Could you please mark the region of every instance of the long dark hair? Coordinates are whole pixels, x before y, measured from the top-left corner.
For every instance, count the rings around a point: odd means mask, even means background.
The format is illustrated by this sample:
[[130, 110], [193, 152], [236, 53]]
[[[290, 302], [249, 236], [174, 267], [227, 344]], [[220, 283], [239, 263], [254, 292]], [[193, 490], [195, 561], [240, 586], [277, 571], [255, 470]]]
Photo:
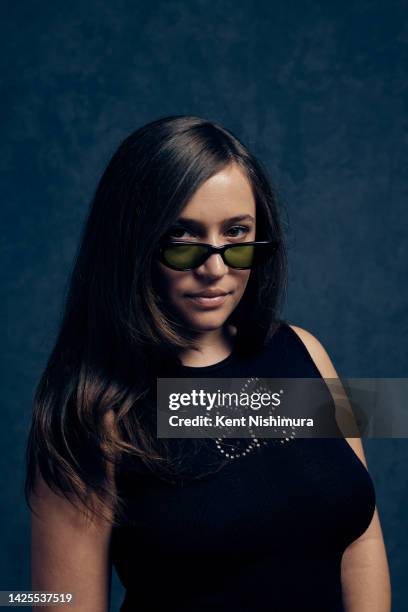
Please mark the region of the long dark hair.
[[180, 349], [193, 346], [194, 338], [173, 313], [169, 312], [156, 289], [152, 266], [155, 247], [202, 183], [232, 163], [236, 163], [245, 173], [252, 187], [256, 203], [256, 240], [278, 240], [278, 247], [273, 258], [252, 269], [245, 293], [229, 320], [236, 326], [236, 350], [256, 350], [271, 337], [279, 325], [279, 313], [286, 291], [287, 268], [285, 247], [276, 192], [261, 164], [231, 132], [212, 122], [195, 116], [171, 116], [156, 120], [136, 130], [123, 141], [107, 165], [95, 192], [73, 267], [59, 333], [35, 393], [33, 416], [27, 445], [26, 500], [32, 512], [31, 496], [35, 493], [38, 473], [52, 490], [106, 518], [123, 516], [125, 504], [109, 476], [119, 457], [135, 457], [153, 472], [175, 476], [175, 468], [142, 417], [142, 407], [147, 405], [160, 365], [176, 358]]

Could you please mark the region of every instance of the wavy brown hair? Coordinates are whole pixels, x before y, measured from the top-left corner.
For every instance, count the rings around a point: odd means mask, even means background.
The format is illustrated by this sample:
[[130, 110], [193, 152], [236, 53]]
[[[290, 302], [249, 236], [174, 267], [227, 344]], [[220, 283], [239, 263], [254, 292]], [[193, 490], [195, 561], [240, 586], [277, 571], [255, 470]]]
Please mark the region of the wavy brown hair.
[[251, 184], [256, 203], [256, 240], [278, 240], [278, 247], [273, 258], [253, 268], [244, 295], [228, 321], [236, 326], [236, 346], [238, 351], [256, 350], [271, 337], [279, 325], [278, 315], [286, 290], [287, 266], [277, 195], [262, 165], [231, 132], [210, 121], [195, 116], [172, 116], [156, 120], [136, 130], [122, 142], [105, 169], [93, 197], [70, 278], [58, 336], [36, 390], [31, 426], [27, 442], [25, 496], [31, 510], [39, 473], [54, 492], [117, 524], [125, 518], [125, 502], [110, 477], [121, 461], [132, 458], [160, 477], [176, 478], [182, 471], [179, 463], [171, 460], [164, 444], [154, 436], [143, 415], [154, 408], [152, 393], [160, 367], [170, 359], [175, 361], [181, 348], [193, 347], [194, 339], [175, 314], [170, 312], [156, 289], [153, 267], [154, 250], [159, 240], [169, 229], [201, 184], [233, 162], [239, 165]]

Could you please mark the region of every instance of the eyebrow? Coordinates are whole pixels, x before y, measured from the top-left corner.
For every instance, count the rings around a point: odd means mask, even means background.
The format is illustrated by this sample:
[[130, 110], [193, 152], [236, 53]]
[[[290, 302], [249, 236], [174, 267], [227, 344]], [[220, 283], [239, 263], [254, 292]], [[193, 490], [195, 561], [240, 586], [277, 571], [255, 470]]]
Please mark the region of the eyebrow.
[[[175, 224], [183, 224], [191, 227], [200, 229], [206, 226], [199, 221], [194, 219], [184, 217], [180, 217], [176, 220]], [[247, 220], [248, 221], [255, 222], [255, 218], [252, 215], [246, 214], [242, 215], [238, 215], [221, 221], [221, 225], [225, 225], [228, 223], [234, 223]]]

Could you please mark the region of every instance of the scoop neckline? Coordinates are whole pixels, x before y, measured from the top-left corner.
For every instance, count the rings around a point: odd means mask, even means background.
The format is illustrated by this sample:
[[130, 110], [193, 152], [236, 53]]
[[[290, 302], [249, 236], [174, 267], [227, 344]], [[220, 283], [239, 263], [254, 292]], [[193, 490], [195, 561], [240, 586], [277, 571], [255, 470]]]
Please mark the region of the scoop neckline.
[[189, 371], [201, 372], [210, 371], [221, 368], [228, 364], [232, 361], [235, 356], [235, 349], [233, 349], [231, 353], [220, 361], [210, 365], [206, 366], [189, 366], [182, 364], [180, 366], [182, 370]]

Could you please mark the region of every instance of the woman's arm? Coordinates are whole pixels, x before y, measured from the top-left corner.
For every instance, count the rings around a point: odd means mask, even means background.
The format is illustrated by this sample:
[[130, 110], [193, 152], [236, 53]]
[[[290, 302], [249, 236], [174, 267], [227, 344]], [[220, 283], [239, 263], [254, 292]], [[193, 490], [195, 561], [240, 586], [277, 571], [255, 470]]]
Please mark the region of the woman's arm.
[[[365, 532], [348, 546], [343, 555], [341, 569], [343, 600], [346, 612], [391, 612], [391, 587], [387, 557], [378, 512], [376, 507], [371, 523]], [[291, 325], [292, 329], [296, 332], [305, 345], [307, 349], [323, 378], [338, 378], [337, 373], [324, 347], [313, 335], [301, 328]], [[360, 438], [345, 438], [361, 461], [367, 467], [362, 444]]]
[[[93, 521], [85, 520], [84, 514], [63, 497], [52, 492], [41, 476], [37, 476], [36, 489], [37, 495], [32, 498], [32, 506], [36, 513], [31, 515], [31, 566], [32, 590], [38, 591], [42, 590], [53, 593], [73, 593], [74, 603], [69, 609], [78, 612], [108, 612], [111, 586], [111, 565], [109, 552], [111, 532], [111, 523], [95, 516]], [[46, 608], [51, 612], [61, 612], [61, 605]], [[113, 469], [107, 471], [114, 487]], [[33, 612], [43, 610], [41, 606], [33, 606]], [[106, 419], [108, 426], [112, 417], [110, 413]]]
[[377, 509], [375, 509], [374, 516], [366, 532], [348, 546], [343, 555], [341, 567], [344, 605], [347, 612], [391, 612], [391, 587], [385, 548]]
[[[43, 590], [52, 593], [73, 593], [74, 603], [69, 609], [78, 612], [108, 612], [111, 574], [109, 556], [110, 525], [99, 520], [91, 524], [85, 521], [82, 513], [74, 508], [68, 501], [52, 492], [41, 478], [37, 476], [37, 489], [40, 496], [33, 499], [33, 508], [39, 516], [31, 514], [31, 538], [32, 590], [37, 591]], [[61, 612], [61, 605], [46, 608], [51, 612]], [[32, 610], [40, 612], [44, 608], [34, 605]]]

